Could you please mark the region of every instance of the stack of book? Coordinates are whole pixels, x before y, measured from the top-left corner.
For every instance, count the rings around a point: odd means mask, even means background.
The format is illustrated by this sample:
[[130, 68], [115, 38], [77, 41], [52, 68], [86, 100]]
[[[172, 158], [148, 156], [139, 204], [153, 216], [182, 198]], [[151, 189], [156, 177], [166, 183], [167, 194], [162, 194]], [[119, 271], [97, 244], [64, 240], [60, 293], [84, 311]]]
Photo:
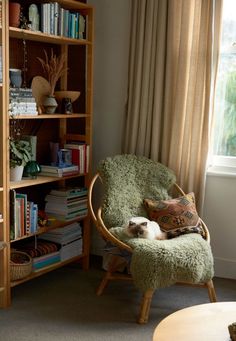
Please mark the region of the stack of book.
[[74, 165], [65, 167], [54, 166], [48, 165], [40, 165], [41, 169], [40, 175], [45, 176], [60, 177], [64, 177], [74, 175], [78, 173], [79, 172], [79, 168], [78, 165]]
[[38, 205], [35, 203], [27, 199], [27, 194], [21, 193], [17, 193], [13, 188], [10, 192], [10, 202], [11, 216], [10, 214], [11, 240], [16, 239], [36, 232], [38, 228]]
[[10, 88], [9, 94], [10, 98], [10, 100], [9, 113], [14, 116], [14, 115], [18, 115], [22, 116], [26, 115], [30, 115], [35, 116], [33, 115], [38, 115], [38, 112], [35, 98], [33, 97], [32, 90], [31, 88]]
[[63, 261], [78, 256], [82, 254], [82, 230], [80, 224], [77, 222], [72, 223], [72, 224], [59, 228], [50, 231], [41, 235], [40, 238], [41, 239], [49, 241], [54, 242], [60, 245], [60, 251], [59, 249], [60, 256], [60, 260]]
[[70, 221], [86, 217], [88, 212], [87, 201], [87, 188], [72, 188], [70, 189], [52, 190], [45, 198], [46, 203], [45, 208], [45, 212], [52, 218], [63, 221]]
[[72, 143], [68, 143], [64, 144], [64, 148], [68, 149], [72, 151], [72, 162], [74, 165], [78, 165], [79, 169], [79, 171], [81, 174], [86, 173], [89, 171], [89, 154], [90, 146], [84, 143], [78, 142], [70, 142]]
[[44, 240], [40, 240], [38, 239], [35, 241], [23, 242], [17, 246], [17, 250], [19, 250], [25, 252], [32, 257], [33, 261], [33, 270], [36, 271], [41, 269], [47, 266], [49, 266], [55, 263], [60, 262], [60, 245], [54, 242]]

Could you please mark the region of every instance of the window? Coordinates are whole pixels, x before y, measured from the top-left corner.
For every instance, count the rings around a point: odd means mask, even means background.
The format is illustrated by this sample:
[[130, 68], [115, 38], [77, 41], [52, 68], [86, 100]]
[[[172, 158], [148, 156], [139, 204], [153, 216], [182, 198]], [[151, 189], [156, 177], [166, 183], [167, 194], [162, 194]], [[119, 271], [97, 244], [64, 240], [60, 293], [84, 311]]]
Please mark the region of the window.
[[218, 71], [216, 87], [216, 95], [214, 109], [213, 147], [213, 166], [221, 166], [217, 170], [222, 170], [223, 168], [228, 167], [227, 171], [236, 172], [236, 0], [224, 0], [223, 4], [222, 31], [220, 51], [220, 55]]

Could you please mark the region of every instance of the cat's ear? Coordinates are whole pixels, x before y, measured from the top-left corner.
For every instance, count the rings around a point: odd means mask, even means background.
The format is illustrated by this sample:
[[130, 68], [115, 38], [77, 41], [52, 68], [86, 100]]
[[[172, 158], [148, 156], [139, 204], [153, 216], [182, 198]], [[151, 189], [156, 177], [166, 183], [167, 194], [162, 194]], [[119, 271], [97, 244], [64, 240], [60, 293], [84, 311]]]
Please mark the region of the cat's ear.
[[129, 221], [129, 227], [132, 227], [136, 225], [137, 224], [132, 221]]
[[147, 225], [147, 222], [142, 222], [140, 225], [144, 227], [148, 226]]

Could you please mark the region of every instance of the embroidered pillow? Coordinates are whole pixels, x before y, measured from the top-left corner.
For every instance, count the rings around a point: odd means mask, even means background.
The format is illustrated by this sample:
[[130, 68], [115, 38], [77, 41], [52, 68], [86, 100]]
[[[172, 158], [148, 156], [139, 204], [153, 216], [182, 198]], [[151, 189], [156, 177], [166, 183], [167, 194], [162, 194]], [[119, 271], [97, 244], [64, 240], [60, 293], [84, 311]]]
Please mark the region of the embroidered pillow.
[[190, 193], [183, 196], [177, 198], [166, 200], [161, 200], [157, 201], [149, 199], [144, 199], [144, 205], [147, 210], [148, 216], [150, 220], [154, 220], [160, 225], [161, 229], [167, 233], [168, 238], [172, 238], [177, 236], [181, 234], [192, 233], [201, 233], [204, 237], [204, 231], [201, 225], [201, 222], [196, 209], [194, 193]]

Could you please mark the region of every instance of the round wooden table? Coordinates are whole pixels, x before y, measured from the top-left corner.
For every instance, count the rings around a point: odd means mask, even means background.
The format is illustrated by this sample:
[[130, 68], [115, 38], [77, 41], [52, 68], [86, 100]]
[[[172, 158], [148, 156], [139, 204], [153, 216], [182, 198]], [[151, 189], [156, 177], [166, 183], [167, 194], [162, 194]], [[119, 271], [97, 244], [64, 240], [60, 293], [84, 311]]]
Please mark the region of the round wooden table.
[[168, 316], [159, 323], [156, 328], [153, 337], [153, 341], [220, 341], [231, 341], [228, 329], [228, 325], [236, 321], [236, 302], [218, 302], [216, 303], [211, 303], [193, 306], [178, 311]]

